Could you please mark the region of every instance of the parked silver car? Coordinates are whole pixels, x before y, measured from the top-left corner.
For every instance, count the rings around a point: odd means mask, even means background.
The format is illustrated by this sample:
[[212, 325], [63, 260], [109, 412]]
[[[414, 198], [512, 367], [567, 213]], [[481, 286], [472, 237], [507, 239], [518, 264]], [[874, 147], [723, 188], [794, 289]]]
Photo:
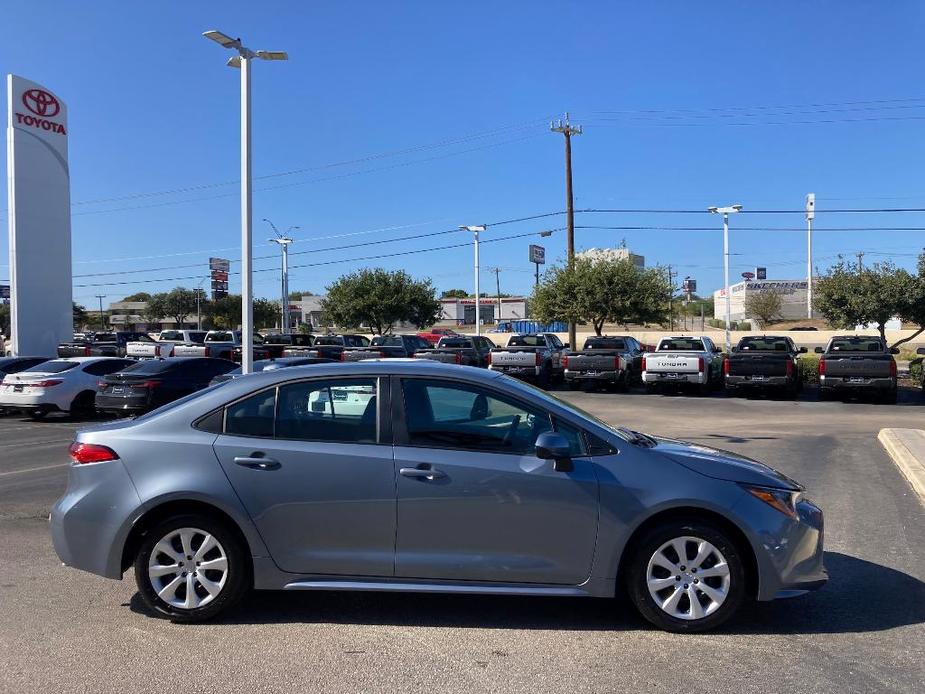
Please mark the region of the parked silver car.
[[800, 594], [824, 584], [822, 511], [802, 497], [803, 487], [776, 471], [739, 455], [614, 428], [547, 393], [509, 377], [484, 370], [417, 361], [387, 360], [283, 369], [254, 374], [221, 384], [135, 419], [81, 430], [72, 446], [68, 489], [50, 514], [54, 547], [65, 564], [118, 580], [132, 564], [142, 599], [153, 612], [179, 621], [204, 621], [232, 605], [249, 589], [366, 590], [612, 597], [622, 585], [642, 614], [658, 627], [679, 632], [711, 629], [730, 617], [746, 599], [768, 600]]

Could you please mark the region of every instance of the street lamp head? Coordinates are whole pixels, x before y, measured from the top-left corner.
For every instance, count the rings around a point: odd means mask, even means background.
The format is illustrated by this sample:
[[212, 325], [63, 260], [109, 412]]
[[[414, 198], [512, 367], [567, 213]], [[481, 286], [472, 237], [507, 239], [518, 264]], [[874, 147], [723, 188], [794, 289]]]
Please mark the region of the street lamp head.
[[486, 229], [486, 225], [460, 225], [458, 229], [471, 232], [484, 232]]
[[546, 230], [548, 231], [543, 231], [538, 234], [542, 237], [549, 237], [553, 234], [553, 230]]
[[227, 66], [237, 69], [241, 68], [241, 56], [237, 55], [237, 56], [230, 57], [226, 63]]
[[242, 45], [240, 39], [231, 38], [231, 37], [217, 30], [210, 30], [203, 33], [203, 36], [218, 43], [223, 47], [229, 49], [239, 49]]
[[709, 213], [717, 213], [718, 211], [718, 207], [714, 206], [707, 208]]
[[708, 207], [707, 211], [711, 213], [718, 214], [727, 214], [736, 213], [740, 212], [744, 207], [740, 204], [732, 204], [734, 205], [723, 207]]
[[284, 51], [269, 51], [259, 50], [254, 54], [259, 58], [265, 60], [283, 61], [288, 60], [288, 54]]

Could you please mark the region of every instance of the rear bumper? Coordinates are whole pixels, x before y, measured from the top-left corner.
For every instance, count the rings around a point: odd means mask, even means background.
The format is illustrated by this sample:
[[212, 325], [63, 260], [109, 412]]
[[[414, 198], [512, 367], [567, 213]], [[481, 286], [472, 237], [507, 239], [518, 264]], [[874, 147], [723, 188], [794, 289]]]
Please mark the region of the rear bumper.
[[153, 404], [148, 396], [117, 397], [109, 396], [105, 396], [97, 394], [95, 401], [96, 407], [98, 410], [110, 412], [127, 411], [139, 411], [151, 408]]
[[821, 388], [833, 390], [895, 390], [897, 387], [896, 379], [891, 377], [883, 378], [866, 378], [860, 382], [851, 382], [848, 377], [821, 375], [819, 378]]
[[767, 376], [756, 379], [752, 376], [732, 375], [725, 375], [725, 383], [727, 387], [740, 387], [744, 388], [751, 387], [757, 388], [764, 387], [789, 387], [794, 383], [793, 379], [786, 376]]
[[623, 379], [624, 374], [624, 370], [616, 370], [593, 372], [585, 372], [566, 369], [564, 373], [565, 380], [570, 382], [583, 381], [608, 382], [617, 382]]
[[643, 384], [663, 384], [667, 385], [676, 384], [702, 384], [706, 383], [705, 373], [701, 372], [685, 373], [643, 371], [642, 376]]
[[543, 370], [541, 366], [511, 366], [491, 364], [488, 368], [493, 371], [519, 378], [528, 380], [538, 378], [541, 374]]
[[3, 387], [0, 391], [0, 407], [25, 410], [39, 410], [54, 411], [62, 409], [59, 404], [49, 399], [48, 393], [34, 393], [14, 392], [10, 389]]

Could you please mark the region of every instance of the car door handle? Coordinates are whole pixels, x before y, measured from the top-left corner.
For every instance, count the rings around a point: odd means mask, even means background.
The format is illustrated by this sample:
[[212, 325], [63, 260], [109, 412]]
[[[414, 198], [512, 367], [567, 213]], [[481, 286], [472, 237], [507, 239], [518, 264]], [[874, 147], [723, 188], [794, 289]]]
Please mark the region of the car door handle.
[[241, 466], [253, 469], [266, 471], [280, 469], [281, 463], [274, 459], [258, 455], [240, 456], [234, 458], [234, 463]]
[[445, 473], [439, 470], [427, 468], [400, 468], [399, 472], [404, 477], [432, 480], [445, 477]]

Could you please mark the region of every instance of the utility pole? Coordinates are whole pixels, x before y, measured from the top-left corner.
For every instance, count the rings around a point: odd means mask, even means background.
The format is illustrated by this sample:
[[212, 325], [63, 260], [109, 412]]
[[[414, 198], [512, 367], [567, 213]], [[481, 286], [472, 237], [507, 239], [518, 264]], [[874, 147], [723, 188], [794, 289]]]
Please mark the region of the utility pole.
[[866, 253], [862, 251], [858, 251], [856, 254], [857, 258], [857, 268], [859, 272], [863, 270], [863, 257]]
[[669, 301], [669, 330], [673, 333], [673, 293], [672, 270], [670, 263], [667, 267], [668, 277], [670, 290]]
[[459, 230], [472, 232], [474, 236], [474, 268], [475, 300], [475, 314], [476, 336], [481, 336], [480, 301], [480, 270], [479, 245], [480, 233], [486, 231], [486, 225], [478, 225], [460, 226]]
[[103, 317], [103, 307], [102, 300], [107, 295], [95, 295], [99, 301], [99, 312], [100, 330], [104, 331], [105, 329]]
[[500, 288], [500, 273], [502, 268], [498, 267], [488, 268], [489, 272], [494, 272], [496, 275], [496, 292], [498, 308], [498, 314], [496, 320], [496, 324], [502, 319], [502, 304]]
[[[565, 139], [566, 204], [567, 222], [567, 262], [570, 267], [574, 262], [574, 219], [571, 158], [571, 135], [582, 135], [582, 126], [571, 126], [568, 113], [566, 113], [564, 121], [560, 119], [550, 124], [551, 131], [562, 133]], [[577, 340], [576, 335], [576, 324], [570, 320], [568, 329], [569, 345], [574, 349]]]
[[281, 270], [281, 333], [288, 333], [290, 326], [289, 299], [288, 270], [288, 246], [294, 241], [288, 234], [293, 230], [297, 230], [302, 227], [296, 226], [290, 226], [285, 235], [281, 234], [275, 225], [271, 220], [264, 218], [263, 221], [268, 223], [276, 235], [276, 238], [268, 239], [268, 242], [275, 243], [280, 246], [282, 259]]
[[742, 205], [738, 204], [724, 207], [709, 207], [708, 212], [716, 214], [722, 214], [723, 218], [724, 264], [725, 306], [725, 333], [726, 351], [731, 353], [731, 310], [730, 295], [729, 272], [729, 232], [728, 217], [730, 213], [739, 213], [742, 209]]
[[807, 318], [812, 319], [812, 298], [813, 287], [812, 264], [812, 228], [814, 216], [815, 194], [810, 192], [806, 197], [807, 242]]

